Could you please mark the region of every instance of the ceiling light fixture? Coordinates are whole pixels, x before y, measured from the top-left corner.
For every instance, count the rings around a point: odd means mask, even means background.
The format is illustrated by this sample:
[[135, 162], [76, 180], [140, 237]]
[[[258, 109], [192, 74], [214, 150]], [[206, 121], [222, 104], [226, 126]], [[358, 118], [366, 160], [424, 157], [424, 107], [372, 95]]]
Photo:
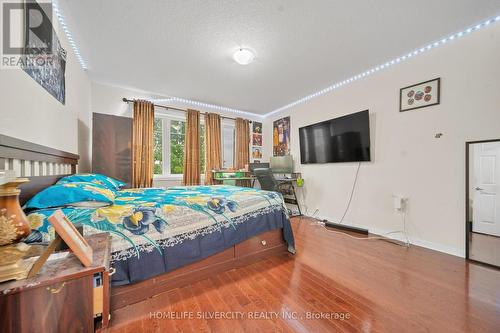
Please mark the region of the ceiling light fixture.
[[500, 22], [500, 16], [496, 16], [496, 17], [486, 20], [457, 33], [453, 34], [441, 39], [401, 56], [388, 61], [364, 72], [353, 76], [345, 80], [336, 83], [323, 89], [284, 106], [279, 108], [264, 115], [266, 117], [272, 115], [290, 108], [337, 89], [343, 86], [359, 79], [364, 78], [378, 71], [402, 62], [412, 57], [430, 50], [454, 40], [458, 39], [466, 35], [479, 30], [491, 24]]
[[251, 50], [247, 48], [240, 48], [233, 54], [233, 58], [238, 64], [243, 65], [247, 65], [254, 61], [255, 57], [255, 53]]

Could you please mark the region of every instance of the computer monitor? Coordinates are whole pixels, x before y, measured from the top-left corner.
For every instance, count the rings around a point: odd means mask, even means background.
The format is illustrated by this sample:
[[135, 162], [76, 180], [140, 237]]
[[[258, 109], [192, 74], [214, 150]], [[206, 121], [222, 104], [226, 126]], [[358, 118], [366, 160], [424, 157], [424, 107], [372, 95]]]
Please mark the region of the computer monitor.
[[271, 157], [270, 160], [270, 167], [273, 173], [282, 173], [284, 174], [293, 173], [293, 159], [291, 155], [284, 155], [286, 156], [281, 156]]
[[270, 164], [268, 163], [249, 163], [249, 171], [253, 172], [255, 168], [270, 168]]

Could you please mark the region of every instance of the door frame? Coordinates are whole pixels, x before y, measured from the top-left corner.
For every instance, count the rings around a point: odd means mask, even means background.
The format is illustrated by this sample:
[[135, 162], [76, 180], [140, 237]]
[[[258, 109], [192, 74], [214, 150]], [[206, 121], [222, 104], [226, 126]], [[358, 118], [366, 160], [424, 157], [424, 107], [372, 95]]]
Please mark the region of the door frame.
[[469, 188], [469, 177], [470, 169], [469, 165], [470, 153], [470, 146], [473, 144], [485, 143], [494, 142], [500, 142], [500, 139], [491, 139], [487, 140], [467, 141], [465, 144], [465, 159], [466, 187], [465, 208], [466, 212], [465, 213], [465, 248], [466, 249], [465, 258], [470, 261], [493, 267], [500, 268], [500, 266], [493, 265], [469, 258], [469, 232], [472, 232], [472, 216], [470, 216], [469, 201], [470, 197]]

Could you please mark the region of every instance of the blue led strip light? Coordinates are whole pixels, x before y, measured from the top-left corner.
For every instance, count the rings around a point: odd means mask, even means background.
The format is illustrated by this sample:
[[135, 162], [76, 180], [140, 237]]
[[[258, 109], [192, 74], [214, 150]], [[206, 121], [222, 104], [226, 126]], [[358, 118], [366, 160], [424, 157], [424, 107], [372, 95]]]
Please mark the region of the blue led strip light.
[[195, 106], [208, 108], [220, 111], [230, 112], [232, 113], [251, 116], [256, 117], [264, 117], [264, 115], [254, 113], [240, 110], [221, 106], [192, 100], [176, 97], [168, 97], [170, 98], [155, 99], [152, 101], [157, 102], [178, 102], [186, 104]]
[[81, 55], [79, 50], [73, 38], [72, 34], [69, 30], [66, 24], [63, 14], [60, 9], [58, 3], [58, 1], [54, 0], [52, 0], [52, 4], [53, 12], [56, 16], [62, 29], [63, 30], [70, 45], [82, 68], [82, 69], [87, 70], [87, 66], [86, 63]]
[[286, 105], [264, 115], [267, 116], [266, 117], [285, 110], [332, 91], [352, 82], [361, 79], [381, 70], [392, 66], [420, 54], [440, 46], [454, 40], [479, 30], [493, 23], [500, 21], [500, 15], [492, 19], [489, 19], [476, 25], [429, 44], [399, 57], [393, 59], [347, 79], [336, 83], [312, 94], [306, 96], [298, 100]]

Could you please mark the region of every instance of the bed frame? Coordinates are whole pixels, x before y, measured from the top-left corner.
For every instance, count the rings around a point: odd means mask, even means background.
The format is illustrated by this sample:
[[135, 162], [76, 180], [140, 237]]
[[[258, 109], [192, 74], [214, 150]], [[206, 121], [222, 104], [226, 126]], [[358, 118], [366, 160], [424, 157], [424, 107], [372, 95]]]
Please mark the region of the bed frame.
[[[220, 272], [243, 266], [271, 256], [287, 253], [287, 247], [282, 235], [282, 230], [280, 229], [261, 234], [202, 260], [167, 273], [130, 285], [111, 288], [111, 310], [115, 310], [146, 299], [172, 289], [177, 288], [208, 277]], [[30, 182], [21, 185], [20, 203], [23, 204], [36, 193], [54, 184], [61, 178], [68, 175], [78, 172], [78, 155], [39, 145], [0, 134], [0, 170], [14, 170], [17, 176], [29, 178]]]
[[26, 177], [31, 181], [21, 185], [20, 203], [22, 205], [35, 194], [49, 186], [55, 184], [60, 178], [77, 172], [77, 167], [79, 155], [74, 154], [36, 144], [0, 134], [0, 170], [14, 170], [18, 177]]

